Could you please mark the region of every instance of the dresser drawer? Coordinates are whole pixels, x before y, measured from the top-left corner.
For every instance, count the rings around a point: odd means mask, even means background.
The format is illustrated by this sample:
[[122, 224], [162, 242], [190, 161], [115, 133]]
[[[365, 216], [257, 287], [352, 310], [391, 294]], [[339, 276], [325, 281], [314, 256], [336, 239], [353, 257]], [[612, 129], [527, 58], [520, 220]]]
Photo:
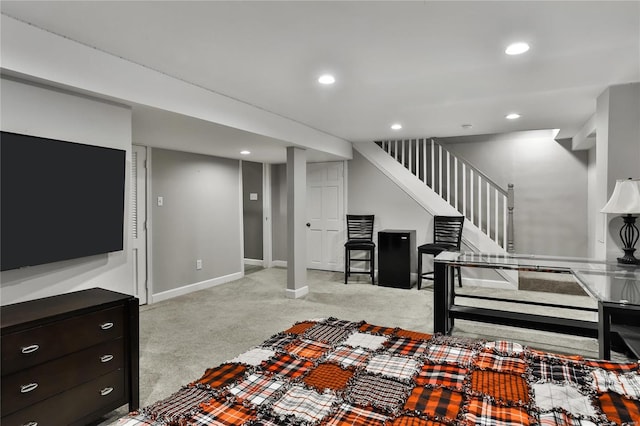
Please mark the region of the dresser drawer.
[[123, 336], [124, 307], [118, 307], [109, 309], [98, 311], [34, 328], [2, 336], [1, 344], [2, 358], [2, 376], [9, 374], [109, 340], [115, 339]]
[[39, 365], [2, 377], [1, 410], [3, 414], [8, 414], [28, 406], [117, 369], [122, 369], [124, 365], [124, 340], [120, 338]]
[[126, 400], [124, 370], [117, 370], [106, 375], [100, 377], [88, 383], [83, 384], [64, 393], [56, 395], [15, 413], [2, 417], [2, 426], [21, 426], [25, 425], [40, 426], [49, 426], [68, 425], [106, 406], [118, 407], [118, 403], [124, 404]]

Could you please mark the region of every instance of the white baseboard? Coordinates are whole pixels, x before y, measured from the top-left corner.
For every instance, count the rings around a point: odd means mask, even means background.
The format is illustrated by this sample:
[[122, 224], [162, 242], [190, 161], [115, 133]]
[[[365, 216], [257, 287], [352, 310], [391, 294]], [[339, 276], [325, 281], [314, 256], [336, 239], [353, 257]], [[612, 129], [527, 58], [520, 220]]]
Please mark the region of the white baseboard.
[[273, 260], [272, 262], [272, 266], [275, 267], [279, 267], [286, 268], [287, 266], [287, 261], [279, 260]]
[[150, 303], [154, 303], [191, 293], [196, 291], [206, 289], [242, 278], [244, 274], [241, 272], [231, 274], [207, 280], [191, 284], [174, 289], [151, 295], [150, 299], [151, 299]]
[[244, 263], [248, 265], [259, 266], [263, 266], [264, 262], [262, 259], [249, 259], [245, 258], [244, 261]]
[[286, 289], [286, 297], [291, 299], [295, 299], [303, 297], [309, 293], [309, 286], [305, 286], [294, 290], [288, 289]]

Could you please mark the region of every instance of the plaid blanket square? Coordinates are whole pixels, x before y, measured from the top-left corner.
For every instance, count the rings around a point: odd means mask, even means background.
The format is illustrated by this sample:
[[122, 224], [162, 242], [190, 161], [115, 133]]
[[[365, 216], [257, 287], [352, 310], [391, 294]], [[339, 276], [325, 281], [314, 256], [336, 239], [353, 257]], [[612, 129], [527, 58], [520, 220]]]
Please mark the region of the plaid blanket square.
[[200, 404], [201, 411], [195, 414], [185, 422], [187, 424], [197, 426], [229, 426], [240, 425], [256, 418], [256, 414], [255, 410], [243, 406], [239, 404], [235, 404], [230, 402], [214, 399], [206, 403]]
[[594, 417], [597, 415], [595, 411], [593, 403], [589, 396], [584, 395], [571, 385], [563, 385], [552, 383], [534, 383], [533, 387], [536, 405], [543, 411], [549, 411], [561, 409], [575, 417], [585, 416], [590, 417]]
[[464, 348], [438, 344], [429, 346], [428, 359], [436, 363], [453, 363], [465, 366], [469, 366], [475, 353], [471, 350]]
[[274, 403], [271, 409], [276, 416], [293, 416], [304, 421], [312, 423], [317, 423], [330, 413], [333, 404], [337, 402], [337, 398], [333, 395], [329, 394], [320, 394], [314, 391], [295, 386], [287, 391], [279, 400]]
[[319, 358], [326, 352], [331, 348], [331, 345], [323, 342], [306, 339], [299, 339], [286, 346], [284, 349], [287, 353], [288, 352], [293, 355], [297, 355], [299, 357], [310, 359], [315, 359]]
[[392, 420], [387, 422], [386, 426], [444, 426], [446, 423], [435, 421], [422, 419], [414, 416], [403, 415]]
[[462, 405], [463, 399], [463, 394], [459, 392], [443, 388], [428, 388], [417, 386], [413, 390], [403, 407], [407, 410], [420, 412], [430, 418], [435, 418], [448, 421], [454, 421], [458, 415]]
[[346, 329], [350, 329], [350, 330], [358, 327], [362, 325], [363, 321], [358, 322], [354, 322], [345, 320], [341, 320], [336, 318], [330, 317], [323, 321], [324, 324], [329, 326], [338, 327]]
[[288, 329], [284, 331], [284, 333], [289, 334], [294, 334], [299, 335], [303, 334], [306, 330], [316, 325], [318, 323], [315, 321], [304, 321], [295, 324], [291, 327]]
[[550, 412], [548, 413], [541, 413], [539, 416], [539, 425], [542, 426], [597, 426], [596, 424], [588, 420], [576, 419], [570, 416], [563, 412]]
[[254, 366], [259, 366], [262, 362], [267, 360], [275, 355], [275, 351], [268, 349], [259, 348], [255, 348], [248, 351], [234, 358], [227, 362], [232, 363], [239, 363]]
[[341, 390], [345, 388], [348, 381], [355, 373], [351, 370], [342, 369], [339, 365], [327, 363], [319, 364], [315, 369], [314, 369], [303, 379], [304, 383], [322, 392], [326, 389]]
[[619, 374], [615, 372], [601, 369], [594, 369], [591, 373], [592, 378], [598, 392], [605, 392], [612, 391], [632, 399], [640, 399], [640, 376], [633, 373]]
[[355, 404], [363, 406], [371, 405], [371, 406], [385, 410], [394, 411], [398, 409], [405, 401], [409, 392], [409, 386], [388, 378], [364, 374], [355, 378], [351, 387], [350, 393], [344, 398]]
[[403, 337], [393, 337], [383, 344], [387, 349], [387, 351], [393, 354], [414, 357], [418, 357], [426, 353], [428, 348], [428, 343], [421, 341]]
[[343, 403], [335, 414], [322, 424], [325, 426], [350, 426], [354, 425], [363, 426], [384, 426], [387, 416], [381, 413], [365, 408], [350, 405], [346, 403]]
[[263, 376], [258, 374], [251, 374], [244, 380], [229, 389], [229, 392], [235, 396], [240, 402], [246, 401], [251, 404], [256, 405], [260, 405], [275, 395], [274, 394], [283, 387], [284, 383], [283, 381], [270, 377]]
[[586, 360], [585, 365], [592, 367], [599, 368], [619, 373], [623, 373], [640, 372], [640, 361], [636, 363], [617, 363], [609, 361], [599, 360]]
[[507, 356], [519, 355], [524, 351], [524, 347], [518, 343], [513, 342], [501, 341], [494, 341], [492, 342], [488, 342], [483, 346], [487, 349], [496, 353], [500, 355]]
[[386, 355], [378, 355], [371, 359], [365, 369], [369, 373], [391, 377], [405, 381], [409, 380], [417, 373], [419, 366], [418, 361], [408, 358]]
[[474, 370], [471, 375], [471, 390], [482, 393], [504, 402], [514, 402], [527, 404], [529, 401], [529, 387], [526, 381], [523, 377], [506, 373], [502, 373], [489, 371]]
[[503, 372], [510, 372], [514, 374], [524, 374], [527, 368], [526, 362], [521, 358], [509, 356], [503, 356], [488, 352], [481, 352], [475, 360], [473, 364], [478, 368], [484, 370], [493, 370]]
[[488, 398], [478, 398], [476, 397], [471, 399], [467, 407], [468, 411], [465, 416], [466, 425], [471, 426], [479, 425], [482, 426], [529, 426], [535, 422], [524, 409], [517, 407], [510, 407], [493, 404]]
[[309, 329], [304, 333], [304, 337], [308, 339], [313, 340], [330, 343], [333, 344], [338, 343], [345, 339], [348, 335], [353, 333], [353, 331], [338, 327], [331, 326], [327, 325], [319, 324]]
[[578, 385], [584, 385], [588, 377], [587, 373], [584, 367], [573, 363], [555, 364], [544, 361], [535, 361], [531, 367], [531, 375], [539, 381], [546, 382], [566, 383]]
[[427, 386], [431, 387], [438, 386], [460, 390], [462, 389], [468, 373], [468, 370], [452, 364], [424, 364], [415, 379], [416, 384], [420, 386]]
[[314, 366], [314, 363], [310, 361], [301, 359], [297, 359], [287, 354], [282, 354], [264, 363], [260, 366], [265, 372], [282, 375], [292, 379], [299, 377], [305, 374], [308, 370]]
[[247, 370], [247, 367], [239, 364], [221, 364], [223, 365], [213, 368], [207, 369], [202, 377], [192, 384], [199, 384], [214, 388], [221, 388], [242, 378]]
[[396, 332], [397, 328], [392, 328], [380, 326], [372, 325], [373, 324], [364, 323], [359, 327], [359, 331], [370, 334], [383, 335], [390, 335]]
[[346, 345], [353, 347], [360, 347], [372, 350], [376, 350], [382, 347], [383, 344], [389, 337], [373, 335], [366, 333], [357, 332], [350, 335], [344, 343]]
[[271, 337], [261, 344], [261, 347], [269, 349], [277, 350], [281, 350], [298, 338], [296, 335], [287, 334], [283, 333], [279, 333]]
[[534, 349], [529, 349], [531, 355], [534, 359], [536, 358], [556, 363], [561, 362], [568, 362], [581, 363], [585, 362], [584, 356], [576, 355], [569, 355], [550, 353], [545, 352]]
[[163, 400], [157, 402], [141, 410], [141, 413], [150, 418], [166, 424], [176, 423], [180, 420], [189, 416], [192, 412], [197, 411], [199, 405], [204, 402], [211, 400], [213, 396], [211, 392], [205, 389], [194, 387], [185, 387]]
[[370, 352], [360, 347], [353, 348], [346, 346], [340, 346], [326, 356], [325, 361], [337, 363], [346, 368], [351, 367], [356, 368], [365, 365], [369, 358]]
[[608, 392], [601, 395], [599, 399], [600, 407], [608, 420], [623, 425], [636, 425], [640, 424], [640, 402], [626, 398], [613, 392]]
[[395, 336], [408, 338], [414, 340], [430, 340], [433, 336], [434, 335], [420, 332], [418, 332], [413, 331], [409, 330], [399, 329], [395, 332]]

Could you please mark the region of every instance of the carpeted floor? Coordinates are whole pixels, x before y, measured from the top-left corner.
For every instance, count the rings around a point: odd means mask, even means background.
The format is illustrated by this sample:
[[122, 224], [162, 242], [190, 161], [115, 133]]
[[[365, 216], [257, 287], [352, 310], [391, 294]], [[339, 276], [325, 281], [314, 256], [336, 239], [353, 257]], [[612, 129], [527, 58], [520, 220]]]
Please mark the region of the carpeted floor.
[[[236, 281], [150, 305], [140, 308], [140, 402], [142, 407], [168, 396], [181, 386], [201, 376], [206, 368], [215, 366], [236, 356], [299, 321], [307, 319], [333, 317], [354, 321], [365, 320], [374, 324], [401, 327], [417, 331], [433, 332], [432, 316], [433, 294], [430, 288], [406, 290], [372, 286], [366, 276], [353, 276], [348, 285], [343, 284], [343, 273], [308, 270], [309, 294], [301, 299], [289, 299], [285, 297], [286, 269], [278, 268], [263, 269], [257, 268]], [[463, 321], [457, 321], [453, 334], [484, 338], [504, 338], [549, 351], [581, 354], [593, 358], [597, 357], [597, 342], [593, 339], [549, 333]], [[117, 419], [126, 413], [125, 406], [99, 421], [95, 425], [115, 425]]]

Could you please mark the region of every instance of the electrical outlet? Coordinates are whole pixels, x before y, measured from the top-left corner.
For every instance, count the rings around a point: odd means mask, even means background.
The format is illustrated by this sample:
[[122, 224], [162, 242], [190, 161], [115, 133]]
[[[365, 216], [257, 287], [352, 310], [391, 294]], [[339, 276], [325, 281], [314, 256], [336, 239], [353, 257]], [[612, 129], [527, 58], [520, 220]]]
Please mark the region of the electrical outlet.
[[164, 201], [162, 196], [158, 196], [157, 199], [157, 205], [159, 206], [163, 206], [163, 201]]
[[196, 270], [201, 270], [202, 268], [202, 261], [201, 259], [197, 259], [196, 262]]

